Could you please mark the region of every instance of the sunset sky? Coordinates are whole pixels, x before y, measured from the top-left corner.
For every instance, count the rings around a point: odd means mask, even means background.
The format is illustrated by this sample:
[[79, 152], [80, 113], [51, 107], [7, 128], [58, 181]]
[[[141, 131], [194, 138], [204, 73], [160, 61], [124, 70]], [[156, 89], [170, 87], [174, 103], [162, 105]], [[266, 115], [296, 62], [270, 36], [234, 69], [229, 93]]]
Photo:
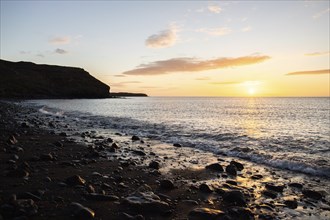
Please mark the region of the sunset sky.
[[5, 1], [1, 0], [1, 59], [13, 61], [29, 61], [41, 64], [50, 64], [81, 67], [100, 80], [111, 86], [111, 91], [144, 92], [151, 96], [330, 96], [330, 64], [329, 23], [330, 1]]

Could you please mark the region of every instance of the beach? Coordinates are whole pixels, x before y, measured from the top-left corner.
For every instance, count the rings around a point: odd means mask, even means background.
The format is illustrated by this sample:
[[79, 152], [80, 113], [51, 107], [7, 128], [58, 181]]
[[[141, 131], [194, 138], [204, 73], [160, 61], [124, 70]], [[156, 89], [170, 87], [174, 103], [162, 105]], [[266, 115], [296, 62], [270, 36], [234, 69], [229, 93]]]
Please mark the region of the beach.
[[100, 125], [91, 124], [79, 127], [79, 120], [71, 121], [59, 114], [43, 114], [38, 109], [17, 103], [0, 101], [0, 148], [1, 177], [0, 188], [0, 219], [227, 219], [329, 219], [330, 213], [329, 178], [325, 176], [315, 176], [267, 166], [238, 158], [187, 147], [179, 143], [171, 144], [143, 136], [129, 134], [113, 129], [107, 131], [107, 135], [102, 134]]

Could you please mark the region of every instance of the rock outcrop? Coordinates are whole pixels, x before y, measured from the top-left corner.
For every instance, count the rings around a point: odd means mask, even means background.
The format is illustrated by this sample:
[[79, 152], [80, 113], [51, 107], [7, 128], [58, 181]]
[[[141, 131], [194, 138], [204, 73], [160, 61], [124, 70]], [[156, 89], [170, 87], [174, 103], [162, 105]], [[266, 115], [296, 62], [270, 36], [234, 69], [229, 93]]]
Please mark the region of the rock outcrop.
[[109, 97], [109, 93], [110, 87], [95, 78], [83, 69], [74, 67], [67, 67], [51, 65], [41, 65], [28, 62], [13, 62], [2, 60], [0, 60], [0, 98], [13, 99], [39, 99], [46, 98], [44, 99], [55, 98], [105, 98]]

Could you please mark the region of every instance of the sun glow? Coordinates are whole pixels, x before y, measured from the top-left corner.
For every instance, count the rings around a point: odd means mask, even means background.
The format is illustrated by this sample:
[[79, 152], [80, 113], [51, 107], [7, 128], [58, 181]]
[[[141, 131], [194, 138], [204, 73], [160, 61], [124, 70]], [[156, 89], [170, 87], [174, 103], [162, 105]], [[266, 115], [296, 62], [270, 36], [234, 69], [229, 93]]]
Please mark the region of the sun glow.
[[248, 96], [255, 96], [258, 90], [258, 88], [262, 83], [259, 81], [245, 81], [245, 82], [241, 84], [244, 86], [246, 93], [247, 91]]
[[248, 94], [251, 96], [255, 95], [256, 91], [256, 89], [251, 87], [252, 88], [248, 88]]

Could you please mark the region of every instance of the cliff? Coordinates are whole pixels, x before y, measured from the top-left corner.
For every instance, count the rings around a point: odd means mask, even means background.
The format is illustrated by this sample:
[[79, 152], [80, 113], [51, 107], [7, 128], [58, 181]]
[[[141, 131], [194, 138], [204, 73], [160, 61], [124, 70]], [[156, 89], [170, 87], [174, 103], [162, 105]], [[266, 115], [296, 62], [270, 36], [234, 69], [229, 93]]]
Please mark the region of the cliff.
[[109, 93], [110, 87], [95, 78], [81, 68], [57, 66], [53, 65], [41, 65], [28, 62], [13, 62], [2, 60], [0, 60], [0, 98], [13, 99], [39, 99], [46, 98], [44, 99], [53, 98], [105, 98], [109, 97]]

